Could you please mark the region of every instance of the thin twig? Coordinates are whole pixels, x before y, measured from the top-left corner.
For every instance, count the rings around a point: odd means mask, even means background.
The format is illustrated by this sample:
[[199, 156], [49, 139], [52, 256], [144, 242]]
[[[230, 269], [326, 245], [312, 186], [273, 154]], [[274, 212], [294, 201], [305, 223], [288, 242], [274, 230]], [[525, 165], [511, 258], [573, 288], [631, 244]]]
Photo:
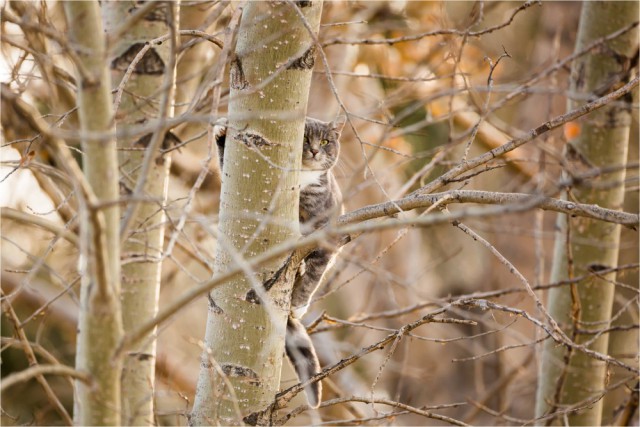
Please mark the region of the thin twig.
[[528, 1], [523, 4], [514, 10], [507, 20], [494, 26], [482, 30], [471, 32], [467, 30], [449, 29], [444, 29], [425, 32], [419, 34], [408, 36], [402, 36], [394, 38], [376, 39], [351, 39], [335, 38], [322, 43], [322, 47], [330, 46], [336, 44], [351, 44], [374, 45], [381, 44], [390, 45], [419, 40], [428, 37], [447, 35], [452, 35], [470, 37], [478, 37], [495, 31], [510, 25], [518, 13], [528, 8], [539, 1]]
[[[46, 374], [65, 376], [77, 379], [88, 384], [91, 384], [91, 377], [87, 374], [76, 370], [76, 369], [63, 365], [40, 365], [38, 364], [21, 371], [9, 375], [3, 379], [0, 385], [0, 391], [5, 391], [11, 387], [21, 382], [27, 381], [35, 377], [41, 377]], [[68, 425], [73, 425], [71, 418], [67, 415], [66, 420], [71, 423]]]
[[527, 132], [523, 137], [516, 138], [501, 146], [493, 149], [466, 162], [456, 167], [445, 173], [425, 186], [415, 191], [412, 195], [421, 195], [431, 193], [442, 187], [459, 175], [498, 157], [523, 145], [552, 130], [556, 129], [565, 124], [600, 108], [612, 102], [629, 93], [638, 85], [640, 78], [637, 76], [625, 85], [614, 91], [604, 96], [583, 105], [565, 114], [556, 117]]
[[[35, 377], [43, 388], [49, 400], [65, 422], [69, 425], [73, 425], [72, 419], [44, 377], [43, 372], [39, 370], [43, 365], [39, 365], [35, 354], [29, 343], [23, 328], [21, 328], [19, 319], [8, 299], [4, 297], [4, 291], [0, 288], [1, 302], [2, 308], [6, 315], [10, 320], [14, 327], [15, 332], [22, 343], [26, 357], [30, 364], [30, 368], [10, 375], [3, 379], [0, 385], [0, 390], [5, 390], [15, 383], [27, 380]], [[61, 367], [64, 365], [44, 365], [51, 366], [55, 368]]]
[[[423, 416], [427, 418], [435, 419], [446, 422], [453, 425], [469, 425], [461, 421], [431, 412], [431, 410], [438, 409], [456, 408], [467, 404], [463, 402], [442, 405], [426, 406], [419, 408], [388, 399], [373, 397], [350, 396], [348, 397], [338, 398], [322, 402], [320, 406], [323, 408], [345, 403], [358, 402], [369, 404], [380, 404], [402, 409], [408, 412]], [[309, 406], [302, 406], [292, 411], [276, 421], [274, 425], [282, 425], [292, 418], [309, 409]]]

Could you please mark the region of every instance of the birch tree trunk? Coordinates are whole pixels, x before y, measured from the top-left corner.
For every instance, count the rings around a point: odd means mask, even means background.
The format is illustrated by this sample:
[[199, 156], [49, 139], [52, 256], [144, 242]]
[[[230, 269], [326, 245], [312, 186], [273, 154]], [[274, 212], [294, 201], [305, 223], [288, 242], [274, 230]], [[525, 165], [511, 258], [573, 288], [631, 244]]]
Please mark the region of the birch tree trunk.
[[[606, 388], [607, 365], [576, 351], [568, 353], [566, 349], [548, 339], [543, 348], [539, 374], [536, 409], [536, 416], [542, 416], [560, 407], [575, 406], [584, 408], [568, 417], [571, 425], [601, 425], [602, 402], [599, 398]], [[562, 214], [558, 220], [551, 282], [555, 282], [617, 266], [620, 232], [620, 225], [581, 218], [570, 218]], [[569, 287], [559, 287], [549, 290], [548, 311], [575, 341], [601, 353], [607, 353], [608, 334], [597, 335], [581, 332], [605, 329], [611, 320], [615, 274], [611, 273], [600, 277], [593, 276]], [[565, 177], [608, 166], [620, 166], [626, 164], [631, 112], [630, 100], [622, 101], [592, 112], [581, 124], [581, 135], [567, 144], [565, 157], [566, 161]], [[637, 29], [576, 60], [572, 67], [569, 109], [575, 108], [586, 100], [609, 92], [628, 81], [631, 59], [638, 47], [638, 34]], [[576, 51], [581, 50], [594, 40], [638, 20], [638, 2], [583, 2]], [[621, 168], [592, 182], [597, 185], [575, 185], [566, 196], [570, 200], [621, 210], [624, 197], [625, 168]]]
[[[305, 118], [315, 47], [311, 37], [300, 18], [303, 14], [314, 33], [318, 30], [322, 5], [321, 1], [307, 2], [249, 2], [243, 11], [235, 52], [231, 61], [231, 90], [220, 208], [219, 232], [215, 268], [219, 274], [244, 259], [259, 255], [286, 240], [299, 235], [298, 216], [299, 187], [298, 183]], [[195, 425], [222, 424], [241, 424], [245, 416], [270, 404], [278, 389], [284, 349], [284, 336], [292, 283], [272, 288], [262, 304], [254, 304], [245, 300], [246, 293], [253, 288], [261, 295], [262, 285], [285, 261], [281, 257], [258, 271], [252, 271], [211, 292], [202, 364], [190, 424]]]
[[[131, 1], [111, 1], [103, 3], [103, 18], [107, 29], [113, 38], [111, 69], [113, 81], [119, 86], [127, 73], [132, 73], [124, 86], [116, 114], [116, 121], [119, 132], [147, 123], [157, 123], [155, 131], [140, 137], [119, 140], [122, 197], [133, 195], [122, 220], [125, 240], [123, 244], [122, 293], [123, 326], [126, 334], [141, 323], [154, 317], [158, 310], [164, 235], [165, 211], [169, 175], [170, 157], [159, 152], [171, 142], [171, 135], [165, 132], [163, 120], [172, 115], [175, 78], [175, 63], [177, 32], [177, 2], [159, 2], [152, 6], [147, 14], [124, 31], [121, 25], [149, 4]], [[121, 421], [123, 425], [153, 425], [156, 353], [156, 335], [154, 330], [125, 355], [122, 381], [122, 414]], [[149, 42], [167, 34], [170, 39], [162, 44]], [[141, 196], [145, 201], [139, 202]]]
[[[114, 357], [114, 351], [122, 336], [122, 323], [119, 297], [120, 279], [119, 208], [115, 201], [119, 198], [116, 144], [115, 138], [93, 139], [87, 133], [115, 134], [110, 80], [106, 56], [106, 44], [97, 1], [83, 2], [64, 2], [64, 8], [69, 30], [69, 36], [79, 58], [77, 77], [78, 87], [77, 103], [80, 126], [83, 133], [82, 142], [84, 173], [96, 200], [81, 200], [81, 250], [84, 266], [82, 266], [81, 300], [77, 341], [76, 370], [90, 372], [94, 384], [88, 385], [76, 380], [76, 394], [74, 404], [74, 422], [79, 425], [120, 425], [120, 387], [121, 361]], [[101, 202], [112, 202], [103, 207], [95, 206]]]

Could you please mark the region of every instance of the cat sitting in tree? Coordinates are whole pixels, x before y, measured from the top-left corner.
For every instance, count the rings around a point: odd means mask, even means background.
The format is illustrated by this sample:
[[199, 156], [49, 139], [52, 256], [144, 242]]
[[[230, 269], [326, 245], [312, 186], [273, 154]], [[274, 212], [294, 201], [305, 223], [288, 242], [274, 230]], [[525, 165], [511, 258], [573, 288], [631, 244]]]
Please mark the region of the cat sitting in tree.
[[[343, 214], [342, 195], [332, 170], [337, 162], [340, 150], [339, 138], [346, 118], [342, 116], [331, 122], [325, 122], [307, 117], [305, 124], [300, 180], [299, 218], [301, 233], [307, 235], [327, 224], [332, 215]], [[323, 247], [319, 247], [310, 253], [301, 264], [296, 276], [291, 297], [291, 310], [288, 318], [285, 345], [286, 353], [296, 372], [300, 381], [303, 382], [320, 372], [320, 364], [311, 340], [304, 326], [299, 319], [306, 313], [312, 298], [327, 271], [334, 262], [338, 251]], [[214, 127], [214, 134], [219, 153], [220, 167], [222, 171], [227, 130], [226, 121], [223, 125]], [[315, 408], [321, 403], [321, 382], [316, 382], [304, 388], [310, 405]]]

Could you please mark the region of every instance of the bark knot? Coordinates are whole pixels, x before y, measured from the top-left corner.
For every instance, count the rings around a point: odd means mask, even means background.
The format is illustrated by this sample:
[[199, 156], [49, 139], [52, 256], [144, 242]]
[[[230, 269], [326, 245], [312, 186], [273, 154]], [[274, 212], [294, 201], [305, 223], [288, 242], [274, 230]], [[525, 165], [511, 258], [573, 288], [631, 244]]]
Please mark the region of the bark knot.
[[227, 377], [246, 378], [249, 384], [255, 385], [259, 385], [260, 381], [258, 376], [256, 372], [250, 368], [239, 365], [233, 364], [224, 364], [220, 366], [222, 371]]
[[207, 295], [209, 307], [210, 311], [215, 314], [224, 314], [224, 310], [216, 304], [215, 300], [213, 298], [209, 292]]
[[293, 70], [309, 70], [313, 68], [315, 63], [315, 55], [316, 49], [315, 45], [310, 46], [302, 55], [294, 60], [286, 69]]
[[255, 148], [259, 147], [268, 146], [272, 146], [276, 144], [274, 144], [262, 135], [258, 133], [249, 131], [241, 131], [235, 135], [234, 139], [237, 141], [242, 143], [249, 147]]
[[[158, 21], [168, 23], [168, 3], [162, 3], [158, 2], [158, 6], [155, 7], [145, 15], [143, 19], [150, 22], [153, 21]], [[148, 1], [136, 1], [134, 6], [130, 8], [128, 12], [132, 13], [136, 11], [142, 7]]]
[[237, 55], [234, 55], [230, 65], [230, 84], [231, 88], [237, 90], [241, 90], [246, 89], [249, 85], [246, 79], [243, 68], [241, 60]]
[[[163, 60], [154, 48], [150, 48], [144, 55], [135, 65], [133, 71], [136, 74], [151, 75], [160, 75], [164, 73], [165, 65]], [[124, 53], [113, 60], [111, 64], [111, 68], [119, 71], [126, 72], [140, 51], [145, 48], [146, 43], [133, 43]]]

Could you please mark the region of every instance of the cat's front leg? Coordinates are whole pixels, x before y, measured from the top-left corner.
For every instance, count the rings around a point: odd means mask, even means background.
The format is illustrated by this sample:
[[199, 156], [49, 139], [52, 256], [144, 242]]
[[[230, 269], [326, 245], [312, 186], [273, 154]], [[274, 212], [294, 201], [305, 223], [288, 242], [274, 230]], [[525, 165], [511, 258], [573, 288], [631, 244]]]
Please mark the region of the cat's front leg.
[[296, 318], [301, 318], [306, 312], [309, 306], [312, 297], [318, 288], [321, 281], [325, 273], [329, 268], [334, 258], [335, 254], [328, 250], [323, 248], [314, 250], [305, 259], [299, 270], [294, 283], [291, 300], [291, 310]]

